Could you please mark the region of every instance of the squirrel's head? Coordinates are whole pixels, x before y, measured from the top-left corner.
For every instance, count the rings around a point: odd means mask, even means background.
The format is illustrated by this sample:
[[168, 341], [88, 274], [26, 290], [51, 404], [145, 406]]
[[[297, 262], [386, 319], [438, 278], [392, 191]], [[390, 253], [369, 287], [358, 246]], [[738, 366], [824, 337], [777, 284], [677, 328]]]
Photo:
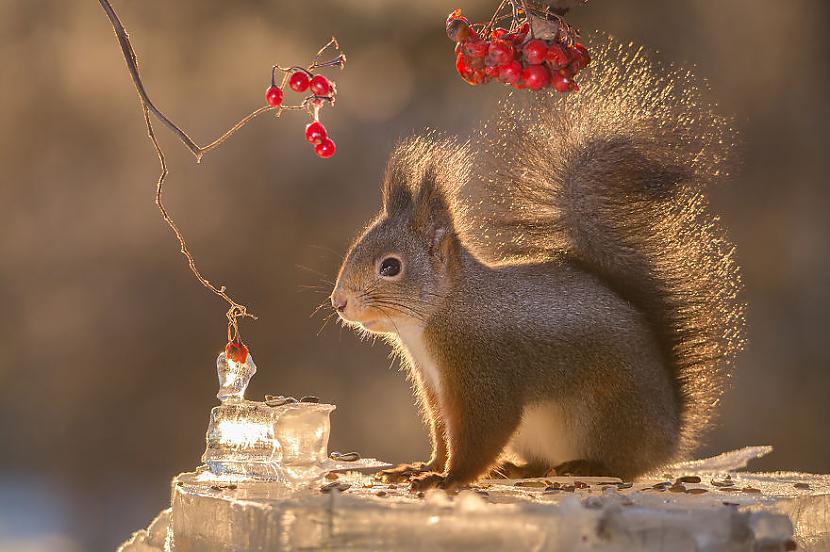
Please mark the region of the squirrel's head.
[[454, 273], [458, 271], [461, 247], [455, 223], [457, 216], [455, 193], [466, 178], [466, 148], [448, 140], [431, 137], [410, 139], [398, 145], [390, 156], [383, 183], [383, 208], [351, 246], [340, 269], [331, 299], [333, 307], [348, 325], [375, 333], [396, 333], [402, 326], [425, 323], [440, 305], [443, 298], [452, 286]]

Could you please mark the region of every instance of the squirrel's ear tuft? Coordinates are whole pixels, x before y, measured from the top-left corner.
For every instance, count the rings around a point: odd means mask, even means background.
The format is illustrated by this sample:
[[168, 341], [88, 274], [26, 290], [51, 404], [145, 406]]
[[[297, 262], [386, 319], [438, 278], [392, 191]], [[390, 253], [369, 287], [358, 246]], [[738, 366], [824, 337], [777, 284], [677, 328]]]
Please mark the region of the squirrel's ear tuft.
[[442, 137], [433, 132], [426, 135], [407, 139], [398, 144], [392, 153], [387, 166], [383, 189], [384, 209], [390, 215], [405, 217], [413, 231], [429, 242], [431, 250], [438, 256], [443, 256], [441, 251], [448, 252], [447, 245], [457, 234], [454, 226], [455, 196], [459, 188], [469, 177], [469, 152], [466, 145], [459, 144], [453, 140]]
[[415, 206], [411, 221], [412, 228], [429, 242], [431, 252], [438, 257], [446, 259], [449, 253], [449, 244], [455, 235], [455, 231], [453, 222], [451, 197], [446, 196], [449, 192], [441, 185], [439, 172], [435, 165], [429, 165], [425, 169], [417, 186], [417, 195], [414, 200]]
[[390, 214], [398, 214], [407, 210], [411, 207], [413, 200], [409, 182], [410, 176], [397, 158], [393, 155], [390, 159], [387, 167], [383, 185], [383, 207], [386, 212]]

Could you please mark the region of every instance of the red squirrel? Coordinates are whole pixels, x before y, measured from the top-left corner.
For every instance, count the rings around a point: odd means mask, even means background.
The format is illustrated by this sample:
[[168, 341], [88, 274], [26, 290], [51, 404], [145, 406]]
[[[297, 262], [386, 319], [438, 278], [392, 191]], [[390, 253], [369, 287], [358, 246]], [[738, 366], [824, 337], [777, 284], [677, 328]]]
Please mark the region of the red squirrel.
[[713, 112], [687, 77], [677, 71], [659, 70], [630, 49], [611, 45], [599, 50], [583, 91], [560, 98], [548, 93], [512, 94], [467, 144], [432, 133], [402, 141], [392, 152], [383, 178], [383, 208], [348, 250], [330, 300], [344, 323], [361, 332], [381, 335], [394, 349], [412, 380], [432, 438], [432, 457], [423, 464], [403, 465], [384, 474], [389, 478], [408, 476], [414, 489], [463, 486], [491, 472], [524, 476], [561, 474], [618, 476], [626, 480], [688, 455], [711, 422], [733, 358], [742, 345], [743, 306], [737, 298], [741, 285], [730, 245], [703, 194], [704, 187], [720, 177], [728, 149], [727, 122]]

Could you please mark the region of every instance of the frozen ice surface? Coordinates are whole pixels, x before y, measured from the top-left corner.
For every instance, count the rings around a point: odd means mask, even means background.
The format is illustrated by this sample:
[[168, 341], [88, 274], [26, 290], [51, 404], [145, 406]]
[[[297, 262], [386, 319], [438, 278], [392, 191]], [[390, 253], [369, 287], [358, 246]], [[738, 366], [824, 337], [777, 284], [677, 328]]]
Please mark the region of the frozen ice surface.
[[[329, 481], [322, 479], [311, 489], [287, 492], [285, 487], [270, 481], [244, 480], [232, 485], [217, 485], [198, 473], [185, 473], [174, 479], [168, 531], [164, 546], [151, 552], [195, 552], [335, 550], [365, 551], [386, 550], [413, 551], [592, 551], [751, 552], [786, 550], [794, 536], [801, 550], [816, 552], [829, 550], [830, 476], [789, 473], [732, 473], [732, 488], [713, 486], [709, 477], [721, 482], [726, 473], [700, 474], [701, 482], [683, 484], [688, 492], [673, 492], [656, 480], [641, 480], [628, 487], [613, 478], [548, 478], [560, 488], [552, 491], [544, 480], [501, 480], [483, 483], [478, 488], [451, 496], [439, 490], [419, 499], [404, 488], [380, 484], [365, 474], [341, 474], [337, 480], [352, 485], [343, 492], [320, 493], [319, 486]], [[663, 481], [689, 474], [680, 470]], [[146, 550], [126, 547], [123, 552]]]
[[773, 451], [773, 447], [768, 445], [763, 445], [759, 446], [750, 446], [740, 449], [723, 453], [713, 457], [677, 463], [665, 469], [683, 471], [687, 473], [708, 472], [724, 472], [733, 471], [746, 468], [750, 461], [765, 456]]
[[217, 372], [220, 388], [216, 396], [221, 402], [244, 399], [244, 394], [251, 379], [257, 370], [251, 354], [248, 354], [245, 363], [240, 363], [226, 358], [226, 354], [223, 352], [218, 355], [217, 362]]

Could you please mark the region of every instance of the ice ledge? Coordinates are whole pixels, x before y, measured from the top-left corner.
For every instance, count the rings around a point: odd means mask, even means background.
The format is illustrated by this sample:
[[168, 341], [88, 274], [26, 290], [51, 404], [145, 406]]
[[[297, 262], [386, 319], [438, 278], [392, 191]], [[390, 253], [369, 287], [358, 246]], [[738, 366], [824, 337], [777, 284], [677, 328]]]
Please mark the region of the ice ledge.
[[[320, 492], [324, 480], [310, 488], [290, 491], [276, 482], [206, 480], [197, 473], [185, 473], [173, 479], [171, 508], [162, 512], [145, 531], [138, 532], [120, 550], [124, 552], [208, 552], [339, 549], [362, 550], [460, 550], [628, 551], [647, 550], [698, 551], [769, 551], [795, 549], [813, 551], [830, 550], [830, 476], [786, 472], [764, 473], [710, 471], [674, 468], [657, 476], [628, 485], [612, 478], [560, 478], [490, 481], [451, 497], [441, 491], [420, 498], [401, 487], [379, 484], [366, 474], [352, 473], [336, 477], [344, 491]], [[687, 482], [674, 483], [684, 475]]]

